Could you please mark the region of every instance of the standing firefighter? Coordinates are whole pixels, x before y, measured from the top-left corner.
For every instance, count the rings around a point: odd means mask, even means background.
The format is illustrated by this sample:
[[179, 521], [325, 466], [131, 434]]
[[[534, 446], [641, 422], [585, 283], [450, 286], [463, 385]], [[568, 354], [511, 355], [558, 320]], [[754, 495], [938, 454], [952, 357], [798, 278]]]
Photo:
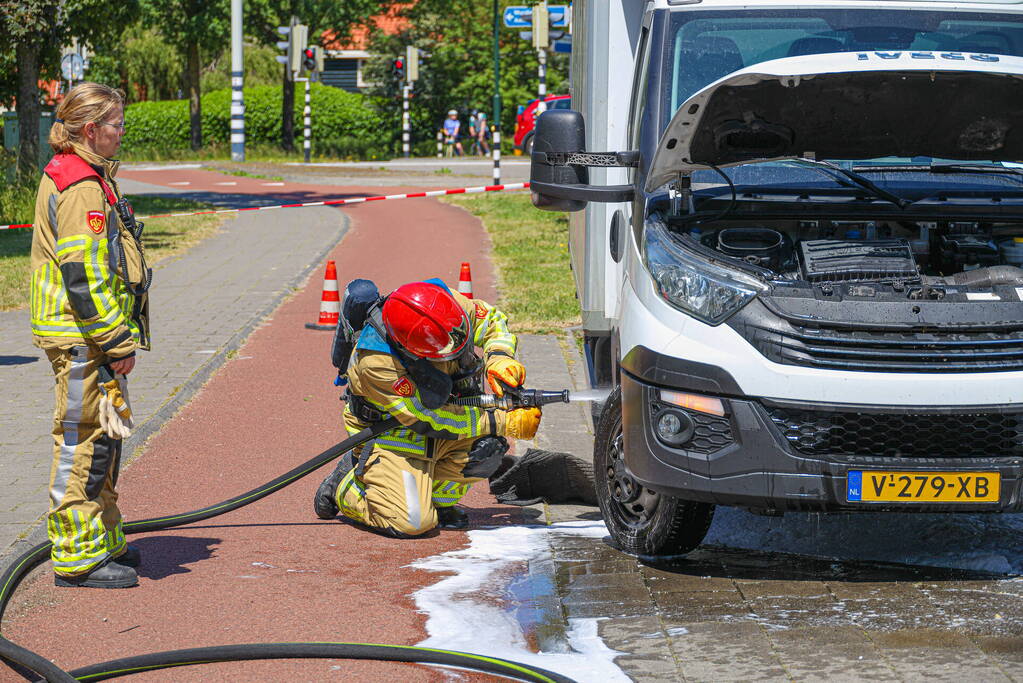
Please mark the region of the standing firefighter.
[[119, 148], [124, 131], [123, 92], [90, 82], [75, 86], [57, 110], [48, 141], [56, 154], [46, 168], [38, 190], [31, 257], [31, 324], [35, 345], [45, 350], [54, 372], [56, 391], [48, 527], [56, 585], [116, 588], [136, 586], [139, 553], [125, 542], [115, 488], [124, 438], [130, 434], [131, 418], [125, 376], [134, 368], [136, 349], [149, 349], [146, 293], [151, 275], [140, 240], [142, 225], [135, 222], [129, 204], [121, 198], [114, 177], [119, 163], [111, 158]]
[[[394, 537], [405, 538], [420, 535], [436, 527], [464, 530], [468, 525], [467, 515], [455, 506], [472, 484], [494, 474], [509, 446], [504, 437], [533, 439], [541, 417], [539, 408], [501, 410], [455, 405], [455, 398], [480, 394], [484, 372], [495, 393], [502, 394], [504, 387], [520, 387], [525, 378], [525, 367], [515, 359], [516, 337], [508, 331], [506, 315], [480, 300], [471, 300], [453, 292], [438, 280], [402, 285], [379, 304], [374, 284], [358, 279], [346, 287], [341, 323], [352, 333], [350, 309], [353, 292], [373, 302], [354, 324], [363, 328], [350, 358], [335, 347], [335, 364], [349, 380], [349, 393], [343, 419], [351, 435], [378, 421], [394, 416], [402, 426], [381, 434], [344, 456], [335, 471], [322, 482], [313, 500], [317, 516], [330, 520], [340, 511], [343, 516]], [[473, 349], [480, 346], [484, 356], [481, 362]]]

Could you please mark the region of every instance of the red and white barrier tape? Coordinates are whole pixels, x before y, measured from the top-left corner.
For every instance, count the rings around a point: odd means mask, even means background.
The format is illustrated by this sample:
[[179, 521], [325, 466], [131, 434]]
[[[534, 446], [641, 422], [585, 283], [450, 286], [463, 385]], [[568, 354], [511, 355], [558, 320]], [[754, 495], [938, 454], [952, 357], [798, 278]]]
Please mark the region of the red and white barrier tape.
[[[493, 185], [389, 195], [344, 199], [328, 200], [313, 202], [213, 210], [178, 213], [159, 214], [137, 217], [141, 220], [170, 217], [182, 217], [200, 215], [234, 213], [250, 211], [260, 211], [291, 208], [346, 205], [385, 200], [418, 198], [460, 194], [470, 194], [488, 192], [528, 189], [529, 182], [521, 183]], [[10, 229], [31, 228], [33, 224], [0, 225], [0, 229]]]

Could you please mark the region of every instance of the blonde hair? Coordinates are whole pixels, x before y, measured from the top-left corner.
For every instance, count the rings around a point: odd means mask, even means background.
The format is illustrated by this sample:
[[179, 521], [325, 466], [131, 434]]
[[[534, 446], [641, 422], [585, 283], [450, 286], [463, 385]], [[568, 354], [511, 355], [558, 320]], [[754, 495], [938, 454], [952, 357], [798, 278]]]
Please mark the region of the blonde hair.
[[49, 133], [48, 142], [55, 153], [64, 153], [72, 151], [72, 143], [82, 143], [83, 129], [88, 122], [102, 122], [117, 105], [123, 106], [125, 96], [123, 91], [102, 84], [91, 82], [83, 82], [72, 88], [57, 109], [54, 121]]

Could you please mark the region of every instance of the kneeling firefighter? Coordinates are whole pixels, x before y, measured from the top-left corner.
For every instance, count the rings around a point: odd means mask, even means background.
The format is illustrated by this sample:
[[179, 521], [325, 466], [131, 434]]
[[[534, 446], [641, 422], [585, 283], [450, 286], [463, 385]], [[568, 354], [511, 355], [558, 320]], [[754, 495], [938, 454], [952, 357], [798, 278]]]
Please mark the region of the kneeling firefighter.
[[[317, 516], [328, 520], [339, 514], [385, 534], [401, 538], [420, 535], [436, 527], [458, 529], [468, 527], [468, 517], [456, 505], [473, 483], [492, 476], [509, 447], [505, 437], [533, 439], [542, 416], [538, 408], [500, 410], [454, 404], [459, 397], [481, 395], [483, 374], [496, 394], [503, 395], [504, 387], [520, 387], [525, 379], [525, 367], [515, 359], [517, 339], [508, 329], [506, 315], [488, 304], [453, 292], [440, 280], [408, 283], [382, 299], [374, 283], [356, 279], [345, 288], [340, 322], [332, 356], [339, 371], [339, 384], [348, 383], [344, 422], [351, 435], [375, 422], [394, 416], [401, 424], [347, 453], [315, 493], [314, 506]], [[483, 350], [483, 360], [475, 354], [475, 346]]]

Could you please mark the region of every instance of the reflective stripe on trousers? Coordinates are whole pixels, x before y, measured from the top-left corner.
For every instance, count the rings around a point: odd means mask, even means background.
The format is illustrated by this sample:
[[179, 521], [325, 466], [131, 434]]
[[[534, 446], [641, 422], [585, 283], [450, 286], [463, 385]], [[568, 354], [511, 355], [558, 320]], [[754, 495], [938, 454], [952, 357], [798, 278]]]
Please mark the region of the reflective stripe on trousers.
[[86, 573], [109, 557], [120, 555], [126, 545], [115, 489], [122, 445], [121, 441], [109, 438], [100, 429], [98, 415], [99, 397], [97, 364], [103, 358], [96, 352], [85, 347], [67, 349], [51, 349], [46, 352], [55, 372], [56, 406], [53, 432], [54, 450], [50, 487], [50, 510], [47, 522], [48, 535], [52, 544], [51, 557], [56, 573], [68, 575]]
[[432, 488], [432, 501], [435, 507], [447, 507], [454, 506], [469, 490], [470, 484], [442, 480], [434, 481]]

